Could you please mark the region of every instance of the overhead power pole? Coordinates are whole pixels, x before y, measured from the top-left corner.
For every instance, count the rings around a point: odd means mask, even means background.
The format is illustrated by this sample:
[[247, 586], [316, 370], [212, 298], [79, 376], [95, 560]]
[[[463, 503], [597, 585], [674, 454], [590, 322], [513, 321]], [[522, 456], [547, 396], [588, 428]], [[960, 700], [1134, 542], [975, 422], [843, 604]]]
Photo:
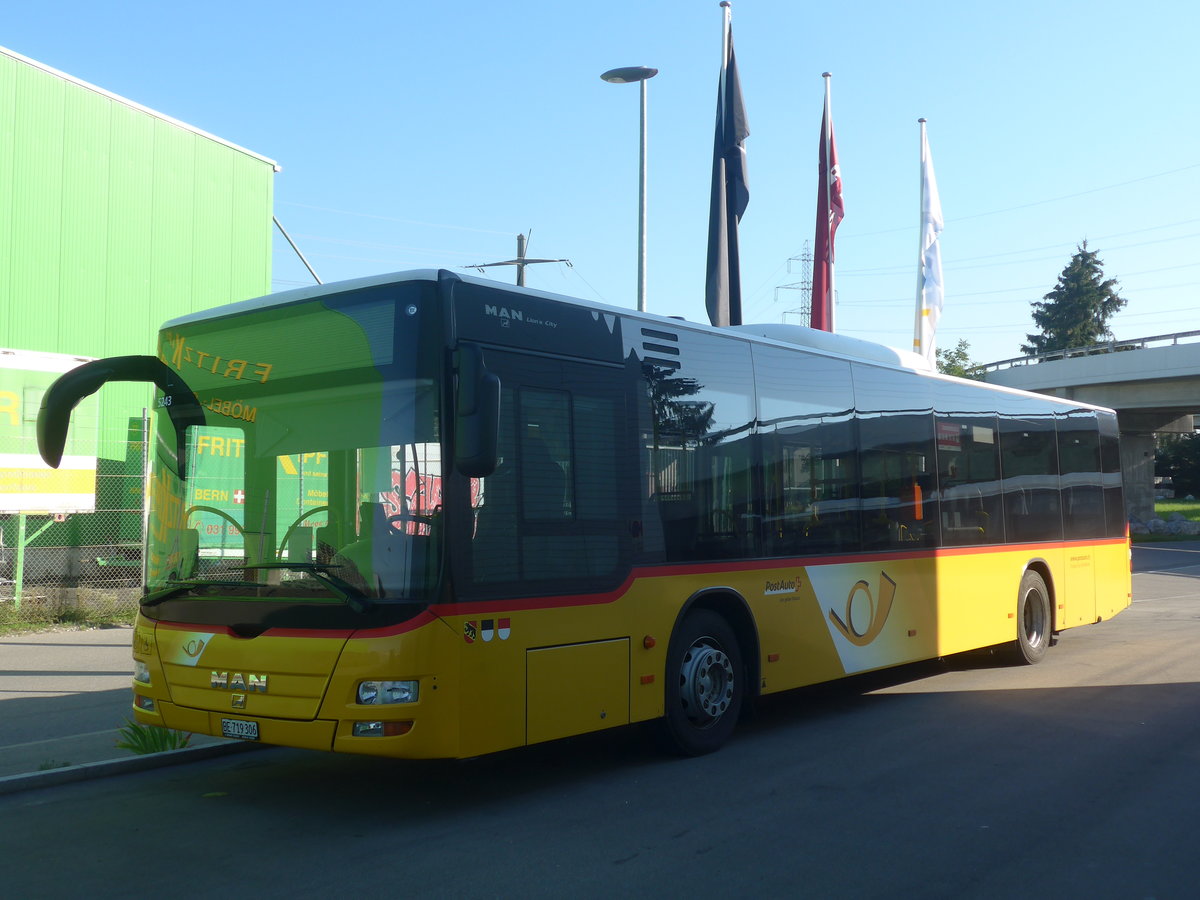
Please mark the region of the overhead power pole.
[[478, 270], [482, 272], [488, 267], [513, 265], [517, 268], [516, 282], [517, 286], [525, 286], [525, 269], [527, 265], [546, 263], [564, 263], [569, 267], [573, 266], [569, 259], [531, 258], [526, 256], [527, 238], [525, 234], [517, 234], [517, 257], [513, 259], [482, 264], [471, 265], [464, 267]]
[[800, 256], [790, 258], [787, 262], [787, 270], [789, 274], [796, 274], [793, 264], [798, 264], [801, 277], [800, 281], [777, 286], [775, 290], [775, 301], [779, 302], [781, 298], [780, 291], [788, 291], [799, 292], [799, 306], [783, 310], [782, 317], [785, 324], [790, 316], [797, 316], [802, 324], [806, 324], [810, 321], [812, 304], [811, 281], [813, 259], [808, 240], [805, 242]]

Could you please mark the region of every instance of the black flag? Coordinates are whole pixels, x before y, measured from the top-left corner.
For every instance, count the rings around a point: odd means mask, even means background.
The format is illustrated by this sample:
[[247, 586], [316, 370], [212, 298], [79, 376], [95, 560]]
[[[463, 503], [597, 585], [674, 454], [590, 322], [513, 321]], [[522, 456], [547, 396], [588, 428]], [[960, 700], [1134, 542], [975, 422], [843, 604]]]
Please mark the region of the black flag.
[[719, 80], [711, 191], [706, 286], [706, 306], [711, 323], [716, 326], [738, 325], [742, 323], [740, 273], [738, 243], [738, 225], [749, 201], [744, 143], [749, 131], [734, 54], [728, 3], [721, 3], [725, 13], [723, 63]]

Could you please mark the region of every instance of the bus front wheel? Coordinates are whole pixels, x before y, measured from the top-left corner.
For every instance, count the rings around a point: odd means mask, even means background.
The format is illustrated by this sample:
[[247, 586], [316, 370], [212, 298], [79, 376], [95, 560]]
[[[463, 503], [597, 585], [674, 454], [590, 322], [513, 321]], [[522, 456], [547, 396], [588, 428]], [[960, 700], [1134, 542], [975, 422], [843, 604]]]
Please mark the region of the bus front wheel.
[[735, 727], [745, 694], [745, 672], [736, 636], [726, 620], [713, 611], [701, 609], [688, 613], [672, 638], [667, 660], [666, 712], [661, 726], [668, 748], [683, 755], [696, 756], [716, 751], [730, 737]]
[[1029, 570], [1024, 573], [1019, 590], [1017, 609], [1017, 638], [1013, 645], [1013, 656], [1016, 662], [1031, 665], [1041, 661], [1050, 645], [1052, 628], [1052, 615], [1049, 593], [1044, 580], [1037, 572]]

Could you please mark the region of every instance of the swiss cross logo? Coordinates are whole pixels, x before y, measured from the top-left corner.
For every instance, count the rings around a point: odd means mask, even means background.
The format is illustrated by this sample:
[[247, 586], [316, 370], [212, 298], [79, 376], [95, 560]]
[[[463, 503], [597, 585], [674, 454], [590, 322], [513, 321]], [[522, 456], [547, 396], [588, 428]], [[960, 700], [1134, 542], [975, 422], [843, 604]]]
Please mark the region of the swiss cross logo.
[[245, 494], [244, 490], [238, 489], [233, 492], [233, 497], [235, 504], [244, 504], [245, 500]]

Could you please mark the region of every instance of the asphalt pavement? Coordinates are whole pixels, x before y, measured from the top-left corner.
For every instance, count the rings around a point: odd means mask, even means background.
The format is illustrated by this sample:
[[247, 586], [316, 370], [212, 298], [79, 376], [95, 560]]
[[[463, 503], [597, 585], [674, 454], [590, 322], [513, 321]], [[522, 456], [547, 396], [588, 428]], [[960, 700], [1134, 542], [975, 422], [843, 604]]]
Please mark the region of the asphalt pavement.
[[68, 629], [0, 637], [0, 793], [31, 787], [157, 766], [226, 751], [222, 740], [193, 734], [188, 749], [143, 756], [117, 747], [120, 729], [132, 718], [132, 664], [131, 647], [132, 627], [116, 627], [85, 630]]
[[[213, 755], [253, 749], [259, 746], [193, 734], [188, 749], [139, 756], [116, 746], [121, 728], [131, 719], [132, 627], [116, 627], [85, 630], [60, 630], [0, 637], [0, 793], [160, 766]], [[1134, 602], [1200, 595], [1200, 541], [1134, 545]]]

